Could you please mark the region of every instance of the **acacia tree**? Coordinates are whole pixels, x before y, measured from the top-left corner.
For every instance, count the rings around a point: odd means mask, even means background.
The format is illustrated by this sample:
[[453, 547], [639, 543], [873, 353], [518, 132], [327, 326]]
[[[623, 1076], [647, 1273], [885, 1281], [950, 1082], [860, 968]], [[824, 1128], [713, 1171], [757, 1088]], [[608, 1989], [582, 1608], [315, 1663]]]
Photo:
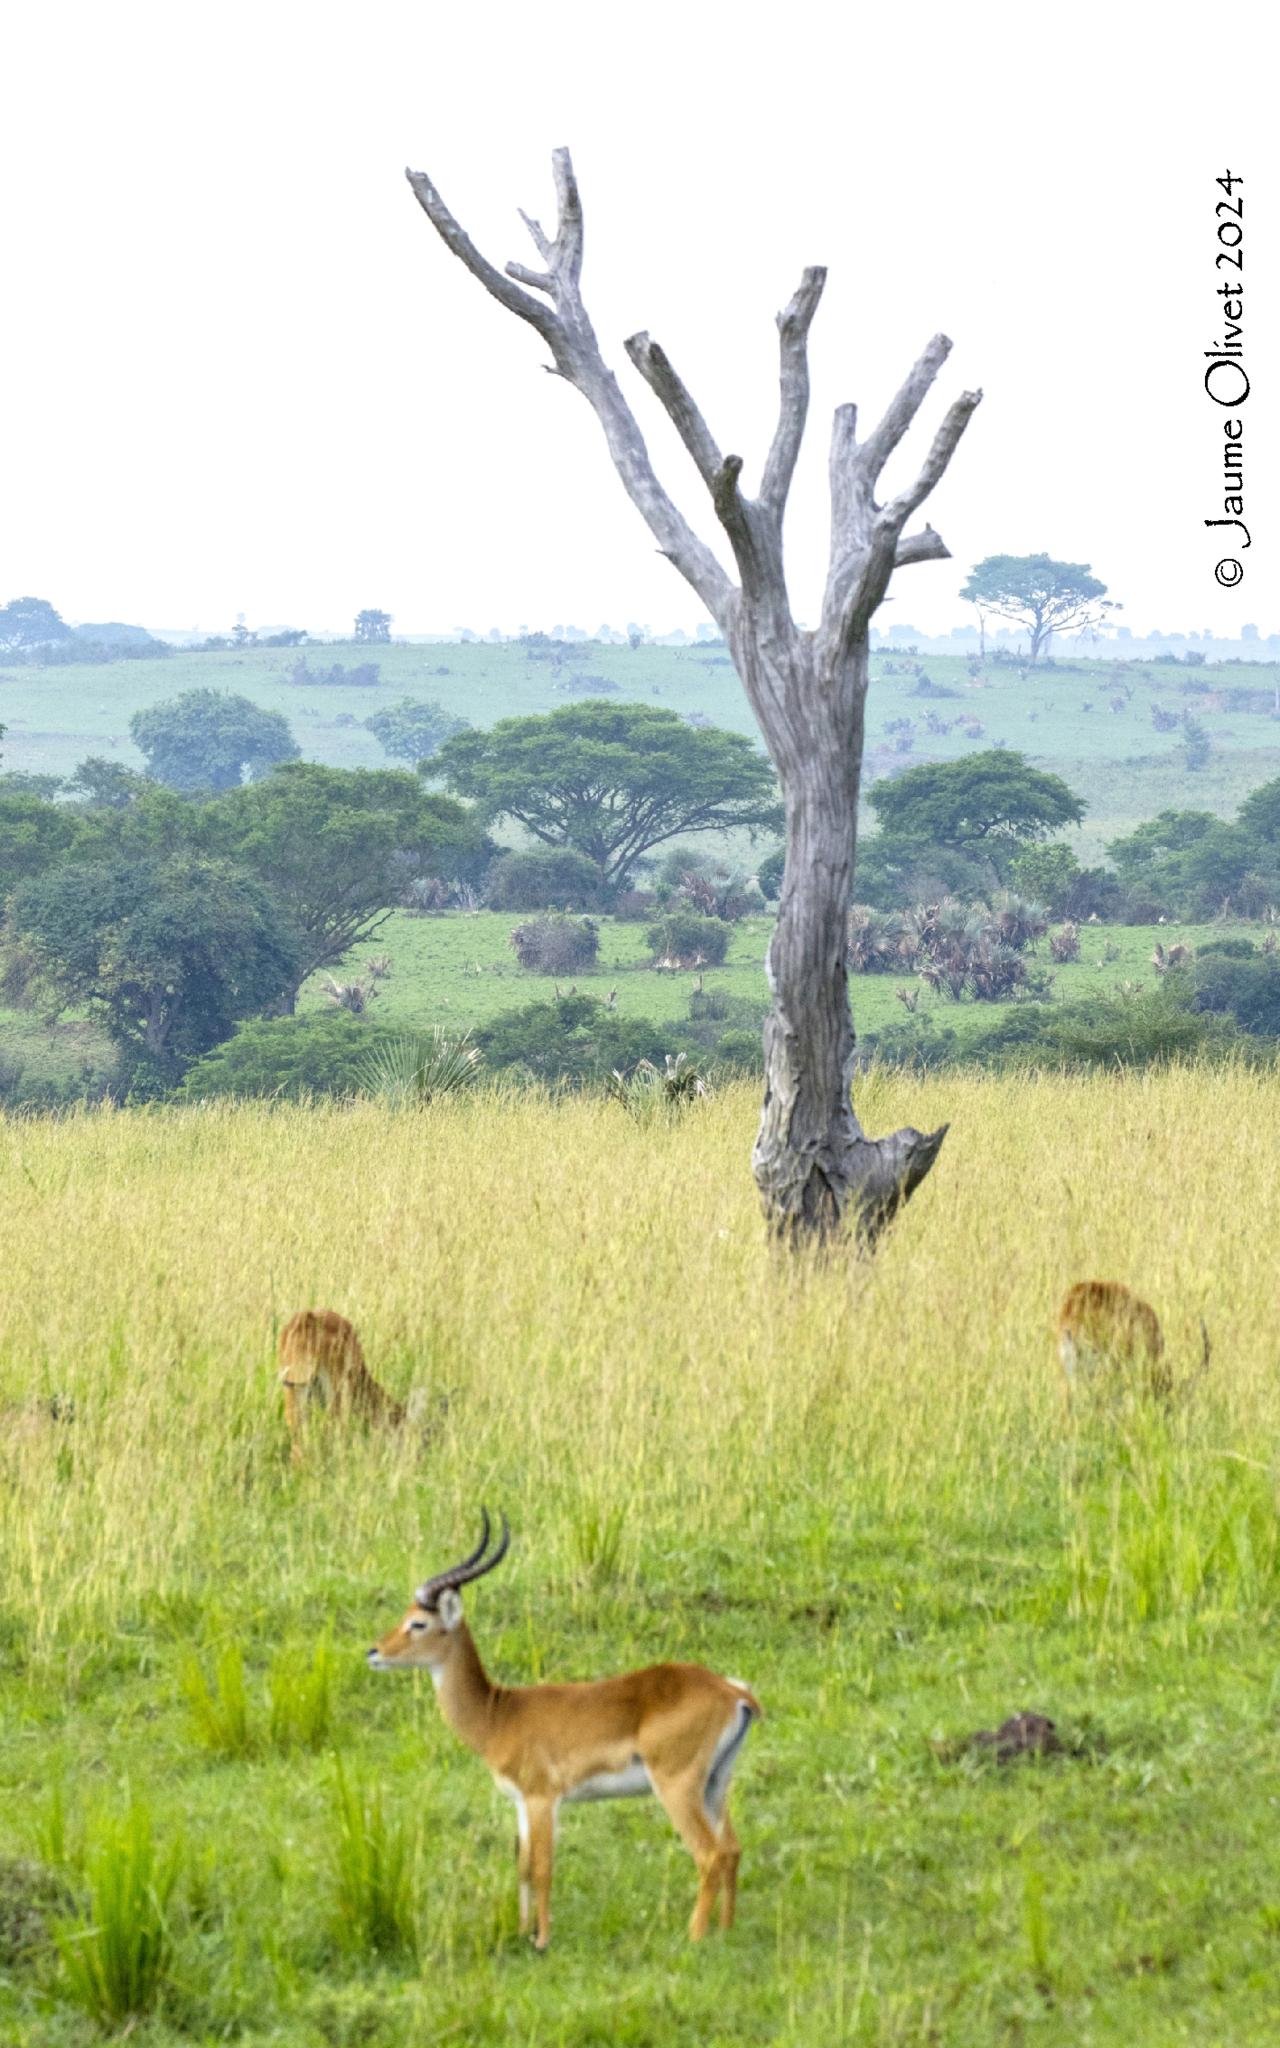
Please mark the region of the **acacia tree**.
[[657, 706], [589, 700], [547, 713], [501, 720], [486, 732], [467, 731], [448, 740], [428, 767], [440, 767], [453, 791], [478, 802], [486, 818], [512, 817], [545, 846], [574, 848], [595, 863], [605, 884], [625, 886], [636, 863], [656, 846], [685, 833], [734, 827], [778, 829], [775, 781], [766, 762], [747, 736], [711, 727], [693, 728], [675, 712]]
[[1030, 659], [1034, 662], [1053, 634], [1095, 625], [1111, 610], [1123, 608], [1105, 597], [1107, 586], [1091, 574], [1090, 565], [1062, 562], [1044, 553], [1022, 557], [1002, 555], [988, 557], [974, 567], [960, 595], [977, 606], [980, 619], [989, 611], [1028, 627]]
[[978, 857], [989, 866], [993, 880], [1001, 880], [1007, 860], [1021, 848], [1046, 838], [1054, 831], [1082, 823], [1087, 805], [1057, 774], [1035, 768], [1017, 750], [1000, 748], [946, 762], [923, 763], [900, 776], [874, 784], [868, 798], [881, 826], [877, 847], [898, 845], [920, 851], [944, 849]]
[[765, 1096], [752, 1162], [770, 1225], [790, 1237], [830, 1233], [850, 1211], [868, 1241], [928, 1174], [946, 1133], [905, 1129], [873, 1142], [865, 1137], [850, 1101], [855, 1045], [845, 962], [846, 917], [851, 899], [871, 620], [895, 567], [947, 557], [948, 551], [932, 528], [904, 537], [906, 524], [941, 478], [981, 394], [967, 392], [953, 402], [913, 483], [882, 506], [874, 495], [885, 464], [914, 419], [951, 347], [945, 335], [933, 337], [870, 435], [857, 439], [855, 406], [842, 404], [835, 413], [830, 458], [831, 548], [820, 622], [803, 632], [792, 617], [783, 566], [782, 521], [806, 421], [809, 387], [806, 340], [825, 284], [825, 268], [809, 268], [779, 320], [780, 412], [756, 498], [743, 492], [741, 456], [723, 454], [699, 408], [662, 348], [642, 331], [625, 342], [628, 358], [665, 407], [701, 477], [731, 547], [739, 578], [736, 584], [659, 483], [634, 414], [604, 360], [580, 293], [584, 217], [569, 152], [552, 155], [559, 217], [554, 237], [522, 215], [544, 268], [511, 263], [501, 272], [478, 251], [425, 173], [406, 172], [414, 194], [447, 246], [501, 305], [534, 328], [552, 354], [555, 371], [584, 395], [600, 420], [617, 474], [665, 554], [699, 596], [723, 634], [782, 784], [786, 818], [786, 874], [766, 968], [773, 1000], [765, 1026]]

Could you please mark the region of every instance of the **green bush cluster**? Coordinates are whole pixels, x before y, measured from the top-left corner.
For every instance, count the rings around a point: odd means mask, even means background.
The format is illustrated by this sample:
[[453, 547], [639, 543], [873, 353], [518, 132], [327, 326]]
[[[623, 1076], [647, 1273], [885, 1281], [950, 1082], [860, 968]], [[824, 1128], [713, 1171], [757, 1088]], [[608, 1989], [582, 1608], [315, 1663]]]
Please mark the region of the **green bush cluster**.
[[732, 933], [730, 925], [723, 920], [690, 910], [677, 909], [668, 912], [647, 929], [645, 936], [653, 951], [655, 963], [672, 964], [688, 967], [721, 965], [724, 961]]
[[491, 908], [502, 911], [533, 911], [547, 909], [587, 911], [601, 908], [603, 893], [601, 873], [596, 863], [569, 846], [500, 854], [492, 863], [486, 876], [485, 895]]
[[963, 1038], [927, 1014], [861, 1037], [860, 1056], [888, 1065], [912, 1065], [923, 1069], [969, 1065], [1005, 1070], [1031, 1067], [1074, 1070], [1144, 1068], [1180, 1060], [1238, 1055], [1250, 1048], [1240, 1036], [1233, 1018], [1200, 1013], [1193, 976], [1175, 970], [1154, 986], [1124, 989], [1070, 1003], [1037, 1002], [1013, 1006], [1000, 1019], [977, 1036]]

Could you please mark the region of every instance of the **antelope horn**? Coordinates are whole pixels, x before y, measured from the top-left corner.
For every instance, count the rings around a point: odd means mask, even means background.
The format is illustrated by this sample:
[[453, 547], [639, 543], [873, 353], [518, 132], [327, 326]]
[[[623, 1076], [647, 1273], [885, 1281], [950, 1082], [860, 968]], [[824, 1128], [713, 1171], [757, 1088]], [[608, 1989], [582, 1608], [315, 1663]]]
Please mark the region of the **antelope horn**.
[[425, 1582], [415, 1591], [414, 1604], [425, 1610], [431, 1610], [436, 1604], [440, 1593], [446, 1589], [456, 1589], [492, 1570], [506, 1554], [510, 1541], [510, 1527], [505, 1513], [501, 1514], [502, 1534], [496, 1549], [486, 1558], [491, 1531], [491, 1522], [487, 1509], [482, 1508], [482, 1532], [479, 1544], [467, 1558]]

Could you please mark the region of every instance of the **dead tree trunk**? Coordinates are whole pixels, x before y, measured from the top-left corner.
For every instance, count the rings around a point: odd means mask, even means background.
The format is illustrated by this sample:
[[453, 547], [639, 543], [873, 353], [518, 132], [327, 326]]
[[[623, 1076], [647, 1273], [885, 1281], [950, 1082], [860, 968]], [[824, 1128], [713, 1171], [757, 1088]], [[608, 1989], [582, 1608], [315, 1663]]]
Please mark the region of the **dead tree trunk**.
[[660, 486], [636, 421], [601, 353], [580, 295], [583, 213], [567, 149], [553, 153], [559, 217], [555, 239], [522, 215], [545, 269], [509, 264], [500, 272], [477, 251], [424, 173], [407, 172], [414, 193], [448, 247], [499, 302], [535, 328], [551, 351], [556, 372], [581, 392], [597, 413], [622, 482], [668, 558], [690, 583], [722, 630], [782, 785], [787, 823], [785, 882], [767, 967], [773, 1002], [765, 1027], [766, 1086], [753, 1166], [771, 1229], [794, 1238], [830, 1235], [848, 1218], [869, 1243], [932, 1167], [946, 1132], [905, 1129], [873, 1142], [864, 1136], [850, 1100], [855, 1044], [845, 965], [847, 916], [852, 894], [870, 623], [895, 567], [946, 558], [948, 551], [930, 527], [904, 539], [905, 524], [940, 480], [981, 393], [965, 393], [951, 405], [913, 486], [882, 506], [874, 492], [887, 459], [909, 428], [951, 346], [945, 336], [933, 338], [870, 436], [857, 441], [855, 407], [842, 405], [835, 414], [830, 458], [831, 550], [821, 620], [815, 630], [798, 630], [791, 615], [783, 566], [782, 523], [808, 405], [807, 336], [825, 284], [825, 269], [810, 268], [779, 320], [780, 415], [756, 498], [740, 491], [741, 457], [722, 454], [699, 410], [662, 349], [643, 332], [625, 342], [628, 357], [665, 407], [705, 484], [733, 552], [740, 581], [735, 584]]

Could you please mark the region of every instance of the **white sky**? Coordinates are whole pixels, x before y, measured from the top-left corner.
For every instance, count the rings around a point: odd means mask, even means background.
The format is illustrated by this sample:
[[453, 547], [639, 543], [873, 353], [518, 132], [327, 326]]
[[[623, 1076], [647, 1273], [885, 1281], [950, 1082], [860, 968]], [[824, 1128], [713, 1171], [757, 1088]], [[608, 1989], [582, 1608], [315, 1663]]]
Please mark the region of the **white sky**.
[[[908, 449], [915, 461], [954, 392], [981, 383], [987, 396], [927, 512], [956, 559], [900, 572], [880, 620], [942, 630], [973, 615], [956, 593], [982, 554], [1041, 550], [1094, 565], [1134, 630], [1280, 628], [1280, 434], [1265, 371], [1280, 360], [1274, 83], [1261, 4], [1194, 12], [1084, 0], [1070, 9], [916, 3], [876, 15], [799, 0], [755, 12], [733, 0], [544, 6], [220, 0], [219, 6], [72, 0], [9, 10], [0, 46], [5, 267], [0, 596], [44, 595], [70, 618], [224, 630], [234, 619], [340, 630], [362, 605], [384, 606], [401, 632], [640, 621], [660, 632], [703, 615], [624, 497], [586, 403], [540, 368], [543, 346], [448, 256], [402, 179], [405, 164], [425, 169], [491, 259], [535, 261], [515, 208], [551, 219], [550, 148], [571, 145], [587, 212], [587, 305], [674, 495], [711, 537], [702, 485], [622, 353], [623, 336], [646, 326], [672, 354], [722, 443], [758, 467], [773, 427], [776, 313], [810, 261], [831, 266], [813, 338], [813, 411], [787, 533], [795, 609], [813, 615], [825, 557], [825, 460], [831, 409], [848, 398], [873, 416], [935, 329], [957, 343]], [[1237, 591], [1214, 584], [1224, 414], [1204, 397], [1202, 350], [1220, 335], [1214, 177], [1225, 168], [1245, 175], [1246, 511], [1254, 538]]]

